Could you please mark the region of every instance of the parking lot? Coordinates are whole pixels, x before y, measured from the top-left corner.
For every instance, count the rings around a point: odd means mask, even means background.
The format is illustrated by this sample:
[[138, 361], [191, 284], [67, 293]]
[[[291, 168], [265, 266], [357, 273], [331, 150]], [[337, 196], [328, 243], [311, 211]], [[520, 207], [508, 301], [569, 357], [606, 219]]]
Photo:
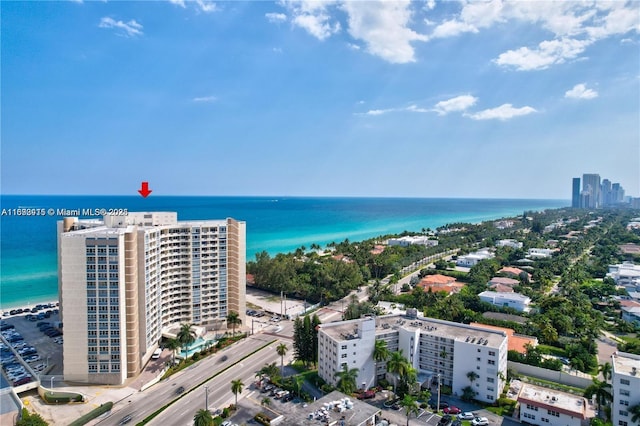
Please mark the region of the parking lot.
[[[24, 384], [28, 381], [35, 381], [38, 377], [32, 377], [25, 365], [29, 366], [36, 374], [62, 375], [62, 346], [63, 340], [62, 335], [57, 335], [59, 316], [55, 305], [41, 307], [37, 311], [10, 316], [5, 316], [2, 320], [2, 334], [7, 343], [2, 345], [0, 355], [3, 367], [3, 376], [10, 385]], [[47, 316], [43, 315], [48, 311]]]

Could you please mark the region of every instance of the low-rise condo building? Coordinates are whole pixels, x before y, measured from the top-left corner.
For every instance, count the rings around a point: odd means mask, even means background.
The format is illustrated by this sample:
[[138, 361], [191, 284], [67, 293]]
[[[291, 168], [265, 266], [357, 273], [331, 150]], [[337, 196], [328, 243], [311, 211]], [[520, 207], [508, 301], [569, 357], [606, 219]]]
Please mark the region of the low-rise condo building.
[[581, 422], [592, 416], [588, 409], [587, 400], [583, 397], [533, 385], [528, 384], [524, 384], [521, 389], [517, 399], [520, 405], [520, 421], [526, 424], [544, 426], [581, 426]]
[[418, 382], [427, 384], [439, 376], [440, 383], [451, 387], [454, 393], [462, 395], [464, 387], [471, 386], [476, 393], [476, 399], [486, 402], [495, 402], [503, 390], [506, 375], [508, 344], [507, 335], [504, 331], [417, 316], [415, 310], [408, 310], [409, 314], [369, 317], [320, 325], [318, 335], [318, 375], [330, 385], [337, 385], [336, 373], [344, 368], [358, 368], [357, 386], [368, 389], [387, 373], [386, 362], [375, 363], [373, 359], [373, 351], [376, 340], [385, 340], [389, 352], [401, 351], [405, 358], [418, 372]]
[[494, 258], [495, 256], [489, 249], [485, 248], [469, 254], [467, 255], [459, 256], [456, 261], [456, 265], [462, 267], [472, 267], [482, 260]]
[[72, 382], [120, 385], [128, 378], [136, 376], [157, 347], [164, 333], [184, 323], [189, 323], [201, 329], [217, 329], [223, 326], [228, 313], [235, 310], [243, 324], [245, 315], [246, 268], [245, 223], [231, 219], [178, 222], [176, 212], [141, 213], [118, 216], [104, 216], [102, 220], [83, 220], [68, 218], [58, 222], [58, 261], [60, 306], [65, 332], [63, 355], [64, 379]]
[[611, 409], [612, 424], [615, 426], [630, 426], [637, 425], [639, 422], [632, 422], [633, 415], [630, 410], [632, 407], [640, 405], [640, 355], [621, 352], [617, 352], [612, 355], [612, 375], [611, 379], [613, 399]]
[[422, 245], [430, 247], [438, 245], [438, 240], [430, 238], [426, 236], [405, 236], [397, 238], [392, 238], [387, 241], [388, 246], [399, 246], [406, 247], [412, 245]]
[[477, 295], [481, 298], [481, 300], [492, 304], [499, 307], [506, 307], [514, 309], [520, 312], [529, 312], [530, 308], [531, 299], [527, 296], [517, 293], [510, 293], [491, 291], [485, 291]]

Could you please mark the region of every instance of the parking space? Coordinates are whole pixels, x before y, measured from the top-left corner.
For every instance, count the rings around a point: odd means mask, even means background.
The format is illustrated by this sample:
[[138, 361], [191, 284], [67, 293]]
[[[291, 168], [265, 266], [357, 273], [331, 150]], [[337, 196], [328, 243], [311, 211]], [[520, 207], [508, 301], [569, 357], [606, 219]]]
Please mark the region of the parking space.
[[15, 385], [27, 378], [35, 381], [38, 377], [30, 377], [26, 364], [37, 374], [62, 374], [62, 351], [63, 337], [58, 333], [60, 324], [58, 310], [54, 305], [41, 307], [35, 312], [31, 312], [10, 316], [5, 316], [2, 321], [3, 335], [7, 342], [0, 354], [3, 367], [3, 373], [9, 383]]

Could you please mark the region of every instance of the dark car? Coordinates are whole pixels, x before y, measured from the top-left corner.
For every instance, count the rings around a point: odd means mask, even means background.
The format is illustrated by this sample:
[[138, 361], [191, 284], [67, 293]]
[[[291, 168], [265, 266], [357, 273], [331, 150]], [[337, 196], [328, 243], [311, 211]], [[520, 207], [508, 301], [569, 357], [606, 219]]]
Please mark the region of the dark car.
[[[433, 409], [436, 409], [437, 401], [432, 399], [431, 398], [428, 402], [429, 407]], [[441, 400], [439, 404], [439, 409], [443, 409], [449, 407], [449, 406], [448, 402], [444, 401]]]
[[128, 416], [123, 417], [120, 422], [119, 424], [121, 425], [126, 424], [132, 421], [132, 416], [130, 415], [126, 415]]
[[438, 423], [438, 426], [450, 426], [453, 421], [453, 419], [451, 415], [445, 414], [440, 420]]
[[181, 386], [177, 388], [176, 391], [177, 394], [181, 394], [184, 393], [185, 389], [183, 386]]

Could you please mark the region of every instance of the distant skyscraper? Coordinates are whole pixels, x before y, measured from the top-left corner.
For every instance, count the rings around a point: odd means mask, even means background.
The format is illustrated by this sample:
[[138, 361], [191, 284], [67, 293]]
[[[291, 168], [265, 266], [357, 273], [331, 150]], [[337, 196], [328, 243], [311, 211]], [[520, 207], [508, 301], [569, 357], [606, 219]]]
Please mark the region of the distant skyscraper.
[[581, 206], [580, 199], [581, 201], [580, 192], [580, 180], [582, 180], [578, 177], [579, 178], [573, 178], [572, 191], [572, 208], [580, 208]]
[[606, 178], [602, 180], [601, 189], [601, 196], [602, 206], [609, 206], [613, 204], [612, 197], [612, 187], [611, 182], [610, 180]]
[[246, 247], [245, 242], [246, 224], [232, 219], [178, 222], [176, 212], [152, 212], [148, 213], [130, 213], [126, 216], [104, 216], [103, 220], [66, 218], [58, 223], [59, 294], [65, 333], [63, 360], [64, 378], [73, 382], [121, 385], [127, 378], [136, 376], [157, 347], [163, 335], [174, 336], [181, 324], [189, 323], [201, 329], [217, 329], [224, 325], [227, 314], [235, 310], [245, 324]]
[[615, 204], [622, 203], [624, 199], [624, 190], [619, 183], [613, 183], [612, 186], [612, 203]]
[[585, 201], [584, 208], [596, 208], [600, 207], [601, 203], [601, 189], [600, 174], [583, 174], [583, 200]]

